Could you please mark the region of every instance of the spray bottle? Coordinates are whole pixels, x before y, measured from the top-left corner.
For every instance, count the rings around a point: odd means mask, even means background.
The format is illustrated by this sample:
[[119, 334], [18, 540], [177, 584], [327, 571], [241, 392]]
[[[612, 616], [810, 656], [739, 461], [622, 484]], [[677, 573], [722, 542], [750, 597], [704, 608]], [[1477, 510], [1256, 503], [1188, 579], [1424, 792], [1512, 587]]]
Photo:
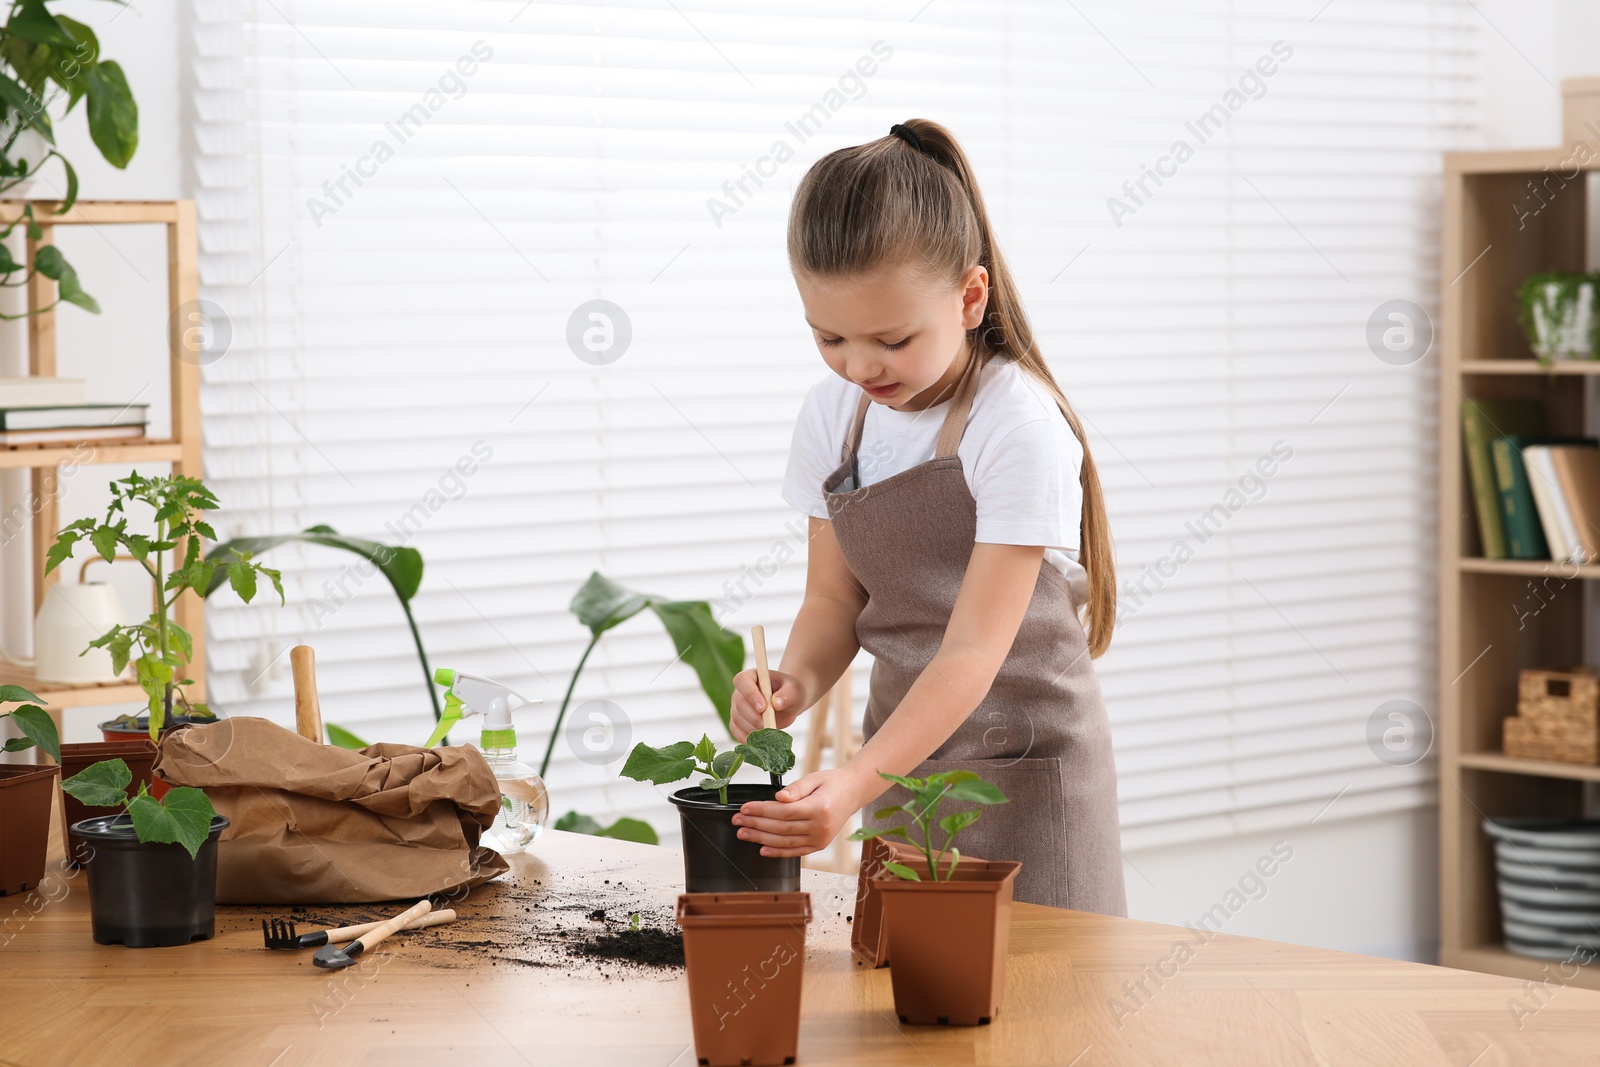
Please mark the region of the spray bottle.
[[515, 731], [510, 714], [513, 708], [534, 703], [494, 680], [447, 668], [436, 669], [433, 681], [446, 687], [446, 708], [427, 747], [443, 739], [453, 725], [469, 715], [483, 714], [484, 724], [479, 747], [497, 778], [501, 793], [501, 812], [481, 842], [503, 854], [519, 853], [544, 830], [550, 812], [546, 787], [536, 770], [517, 759]]

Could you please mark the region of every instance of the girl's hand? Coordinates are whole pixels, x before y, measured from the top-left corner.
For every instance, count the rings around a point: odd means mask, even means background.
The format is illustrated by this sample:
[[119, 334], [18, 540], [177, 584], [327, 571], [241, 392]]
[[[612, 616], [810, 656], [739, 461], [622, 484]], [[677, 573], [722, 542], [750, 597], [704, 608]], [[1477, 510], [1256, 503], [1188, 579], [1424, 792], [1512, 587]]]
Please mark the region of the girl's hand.
[[826, 769], [803, 777], [776, 793], [777, 800], [745, 803], [733, 818], [739, 838], [760, 843], [762, 856], [785, 857], [800, 856], [826, 848], [864, 803], [858, 776], [847, 767]]
[[[733, 678], [734, 691], [731, 703], [730, 728], [736, 740], [743, 742], [752, 731], [762, 727], [762, 711], [765, 705], [754, 668], [737, 673]], [[794, 722], [804, 705], [800, 698], [799, 685], [795, 678], [777, 671], [769, 671], [773, 691], [773, 703], [776, 728], [785, 729]]]

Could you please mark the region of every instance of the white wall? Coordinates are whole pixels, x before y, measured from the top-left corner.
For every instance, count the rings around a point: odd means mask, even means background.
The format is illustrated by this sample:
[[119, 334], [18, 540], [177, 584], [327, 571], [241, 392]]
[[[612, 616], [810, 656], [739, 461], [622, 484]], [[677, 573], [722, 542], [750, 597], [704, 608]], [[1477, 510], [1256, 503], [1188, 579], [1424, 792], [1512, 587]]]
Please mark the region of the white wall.
[[[162, 227], [68, 227], [57, 230], [57, 242], [103, 310], [98, 316], [68, 306], [58, 314], [58, 374], [87, 379], [89, 401], [125, 403], [137, 399], [152, 402], [153, 433], [163, 434], [170, 427], [167, 395], [165, 234]], [[127, 170], [119, 171], [104, 162], [88, 137], [82, 106], [56, 125], [58, 146], [76, 164], [82, 199], [172, 199], [183, 195], [180, 117], [178, 5], [167, 3], [118, 6], [86, 0], [74, 0], [56, 9], [94, 28], [104, 55], [122, 64], [140, 109], [140, 144]], [[0, 547], [0, 647], [14, 656], [31, 656], [31, 604], [26, 537]], [[62, 510], [64, 521], [104, 508], [106, 482], [127, 473], [126, 467], [83, 468], [65, 483]], [[26, 333], [21, 323], [0, 324], [0, 376], [27, 373]], [[131, 615], [149, 601], [149, 582], [126, 564], [115, 565], [120, 598]], [[0, 514], [27, 500], [26, 472], [0, 472]], [[101, 716], [87, 710], [68, 716], [67, 740], [91, 740]], [[60, 171], [47, 171], [37, 195], [53, 196], [61, 181]], [[22, 309], [15, 291], [6, 291], [7, 313]]]
[[[1237, 886], [1248, 869], [1282, 839], [1294, 854], [1223, 927], [1234, 933], [1390, 956], [1431, 960], [1436, 946], [1436, 820], [1431, 809], [1366, 818], [1340, 819], [1336, 807], [1315, 823], [1288, 833], [1246, 836], [1129, 853], [1126, 873], [1132, 916], [1177, 924], [1194, 921]], [[159, 314], [162, 258], [159, 234], [108, 229], [74, 233], [62, 241], [87, 287], [106, 309], [99, 319], [70, 309], [61, 316], [61, 373], [91, 378], [92, 399], [126, 401], [161, 368], [164, 327]], [[84, 1], [66, 5], [64, 10], [95, 27], [107, 54], [123, 62], [140, 105], [141, 146], [130, 168], [120, 174], [98, 160], [76, 116], [64, 124], [60, 140], [80, 164], [84, 197], [168, 198], [184, 194], [180, 24], [172, 5], [146, 4], [124, 9]], [[1478, 0], [1488, 61], [1483, 91], [1484, 147], [1552, 145], [1559, 136], [1559, 79], [1600, 72], [1600, 62], [1586, 51], [1600, 32], [1600, 11], [1583, 0]], [[22, 601], [23, 557], [13, 544], [0, 552], [0, 644], [16, 653], [26, 650], [29, 612]], [[120, 472], [98, 467], [68, 485], [67, 515], [86, 514], [102, 501], [104, 481]], [[19, 327], [0, 330], [0, 374], [21, 373], [27, 360]], [[20, 476], [0, 480], [0, 509], [18, 502], [25, 487]], [[91, 716], [82, 713], [69, 724], [69, 739], [86, 737]], [[164, 379], [148, 391], [165, 419]], [[121, 592], [127, 605], [140, 603], [136, 584]]]

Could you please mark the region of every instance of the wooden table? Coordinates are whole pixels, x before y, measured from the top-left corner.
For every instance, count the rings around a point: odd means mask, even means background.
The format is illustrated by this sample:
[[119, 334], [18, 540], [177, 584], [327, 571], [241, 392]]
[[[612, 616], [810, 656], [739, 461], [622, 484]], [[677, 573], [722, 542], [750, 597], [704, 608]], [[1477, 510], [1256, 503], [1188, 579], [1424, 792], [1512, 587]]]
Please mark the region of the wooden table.
[[[571, 930], [598, 924], [586, 910], [596, 900], [606, 901], [611, 928], [626, 928], [628, 908], [657, 925], [669, 915], [682, 875], [677, 851], [551, 831], [500, 880], [473, 893], [456, 924], [391, 939], [389, 959], [345, 972], [317, 971], [306, 954], [264, 951], [258, 921], [288, 908], [220, 908], [217, 938], [179, 948], [134, 950], [91, 942], [84, 877], [47, 879], [48, 897], [12, 896], [0, 912], [0, 1062], [37, 1067], [60, 1064], [207, 1065], [528, 1065], [663, 1067], [694, 1065], [683, 973], [566, 959], [559, 944], [462, 947], [494, 924], [517, 930], [556, 922]], [[1600, 993], [1551, 985], [1542, 1006], [1510, 979], [1218, 934], [1203, 944], [1187, 929], [1025, 905], [1015, 908], [1005, 1010], [992, 1025], [975, 1028], [903, 1028], [894, 1016], [888, 971], [853, 967], [847, 945], [854, 879], [807, 871], [815, 916], [807, 952], [799, 1063], [898, 1065], [1036, 1064], [1403, 1065], [1409, 1067], [1600, 1063]], [[342, 909], [320, 908], [311, 917], [337, 916]]]

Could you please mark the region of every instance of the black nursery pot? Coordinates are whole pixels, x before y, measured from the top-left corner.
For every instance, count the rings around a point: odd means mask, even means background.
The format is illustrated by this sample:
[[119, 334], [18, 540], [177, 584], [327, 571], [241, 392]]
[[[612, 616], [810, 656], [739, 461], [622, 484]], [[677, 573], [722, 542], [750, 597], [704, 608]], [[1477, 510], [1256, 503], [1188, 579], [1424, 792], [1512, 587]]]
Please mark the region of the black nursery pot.
[[177, 843], [140, 843], [126, 814], [92, 817], [71, 825], [72, 833], [85, 841], [93, 853], [88, 866], [93, 941], [102, 944], [120, 943], [134, 948], [182, 945], [196, 939], [210, 939], [215, 931], [217, 840], [230, 821], [220, 814], [212, 819], [208, 836], [194, 859]]
[[727, 788], [729, 804], [720, 804], [717, 791], [689, 787], [673, 794], [668, 800], [677, 807], [681, 819], [686, 893], [793, 892], [800, 890], [800, 857], [763, 857], [759, 843], [739, 839], [731, 820], [744, 802], [773, 800], [780, 786], [738, 783]]

